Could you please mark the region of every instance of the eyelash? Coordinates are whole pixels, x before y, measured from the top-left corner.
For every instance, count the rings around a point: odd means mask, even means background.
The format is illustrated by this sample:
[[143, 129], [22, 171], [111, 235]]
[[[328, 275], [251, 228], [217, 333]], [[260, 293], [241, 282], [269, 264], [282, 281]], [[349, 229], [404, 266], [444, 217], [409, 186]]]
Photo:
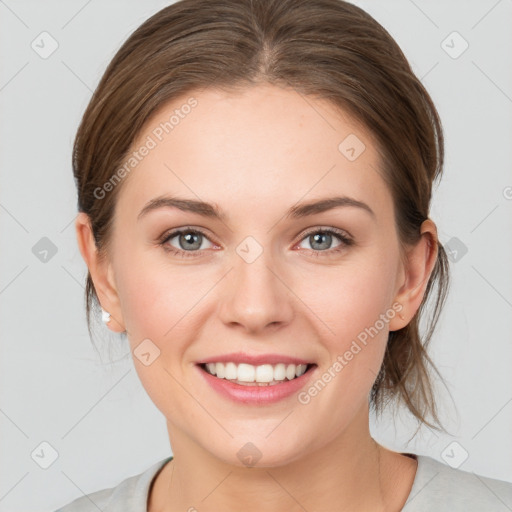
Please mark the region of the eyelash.
[[[354, 240], [351, 238], [343, 231], [332, 228], [315, 228], [306, 232], [299, 241], [300, 242], [313, 234], [320, 233], [334, 235], [341, 243], [340, 245], [332, 249], [320, 250], [310, 250], [317, 258], [320, 254], [329, 256], [355, 244]], [[178, 235], [185, 233], [189, 234], [191, 233], [201, 235], [209, 240], [208, 236], [202, 231], [194, 228], [182, 228], [180, 229], [165, 233], [159, 240], [159, 244], [165, 251], [181, 257], [196, 257], [201, 255], [202, 250], [192, 251], [187, 251], [181, 250], [167, 244], [167, 242]]]

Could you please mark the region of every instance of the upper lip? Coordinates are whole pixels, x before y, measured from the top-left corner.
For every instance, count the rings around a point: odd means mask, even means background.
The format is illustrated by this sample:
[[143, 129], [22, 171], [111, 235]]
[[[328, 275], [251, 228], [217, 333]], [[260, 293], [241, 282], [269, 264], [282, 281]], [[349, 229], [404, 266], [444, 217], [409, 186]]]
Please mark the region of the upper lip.
[[301, 364], [312, 364], [311, 361], [295, 357], [279, 354], [263, 354], [253, 355], [240, 352], [235, 353], [223, 354], [203, 359], [197, 362], [197, 364], [201, 364], [221, 362], [225, 363], [228, 362], [232, 362], [238, 364], [244, 363], [256, 366], [266, 364], [275, 365], [280, 363], [300, 365]]

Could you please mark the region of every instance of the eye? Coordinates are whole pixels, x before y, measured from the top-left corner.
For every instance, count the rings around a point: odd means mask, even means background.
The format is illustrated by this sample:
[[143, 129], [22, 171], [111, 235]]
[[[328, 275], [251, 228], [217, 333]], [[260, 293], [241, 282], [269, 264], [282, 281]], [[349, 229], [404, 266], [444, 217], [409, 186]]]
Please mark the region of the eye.
[[[201, 255], [201, 251], [210, 248], [220, 247], [210, 241], [206, 234], [197, 229], [187, 228], [181, 228], [164, 234], [160, 239], [159, 243], [166, 251], [179, 256], [186, 257], [195, 257]], [[344, 231], [333, 228], [316, 228], [306, 233], [301, 240], [301, 243], [308, 242], [311, 248], [305, 248], [317, 256], [324, 252], [327, 255], [338, 252], [354, 244], [354, 240], [347, 234]], [[338, 243], [333, 246], [336, 241]], [[211, 244], [208, 248], [208, 243]]]
[[[343, 231], [332, 228], [315, 228], [304, 235], [301, 243], [307, 242], [311, 247], [306, 249], [311, 250], [317, 253], [322, 252], [333, 253], [341, 250], [348, 246], [353, 245], [354, 241], [345, 233]], [[333, 246], [333, 242], [337, 242], [337, 245]]]
[[202, 231], [195, 229], [183, 228], [165, 234], [159, 243], [163, 246], [164, 249], [172, 253], [187, 257], [193, 257], [200, 251], [209, 248], [205, 243], [209, 242], [214, 248], [215, 246]]

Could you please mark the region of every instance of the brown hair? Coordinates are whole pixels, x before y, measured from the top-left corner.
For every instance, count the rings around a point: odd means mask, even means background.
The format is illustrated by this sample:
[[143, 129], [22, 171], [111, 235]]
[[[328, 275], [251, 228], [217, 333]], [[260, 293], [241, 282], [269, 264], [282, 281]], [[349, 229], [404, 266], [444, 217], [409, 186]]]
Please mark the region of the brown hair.
[[[433, 182], [441, 176], [444, 154], [444, 143], [441, 123], [431, 98], [412, 70], [400, 48], [386, 30], [362, 9], [341, 0], [181, 0], [161, 10], [144, 22], [123, 44], [108, 66], [84, 114], [74, 142], [73, 166], [78, 192], [78, 208], [89, 216], [97, 247], [101, 255], [107, 250], [117, 196], [122, 188], [122, 182], [102, 197], [97, 193], [119, 168], [146, 122], [165, 103], [207, 87], [227, 90], [265, 83], [292, 88], [299, 93], [324, 99], [365, 126], [375, 138], [382, 157], [381, 172], [391, 192], [395, 207], [395, 220], [401, 248], [419, 241], [421, 223], [428, 218]], [[417, 419], [434, 428], [438, 427], [427, 420], [428, 414], [440, 426], [428, 366], [437, 371], [426, 350], [446, 297], [449, 285], [448, 260], [442, 245], [438, 241], [438, 257], [419, 310], [407, 326], [390, 334], [382, 366], [371, 392], [371, 402], [377, 412], [390, 399], [399, 397]], [[420, 318], [437, 282], [434, 309], [423, 338], [420, 334]], [[86, 288], [87, 322], [91, 333], [91, 307], [99, 307], [93, 283], [88, 273]]]

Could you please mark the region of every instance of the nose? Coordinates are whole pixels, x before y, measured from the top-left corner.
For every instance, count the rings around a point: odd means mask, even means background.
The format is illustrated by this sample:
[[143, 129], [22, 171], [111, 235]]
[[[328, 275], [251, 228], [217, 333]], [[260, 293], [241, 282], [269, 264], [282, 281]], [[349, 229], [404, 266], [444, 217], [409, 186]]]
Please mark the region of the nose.
[[293, 300], [293, 294], [290, 290], [283, 273], [271, 258], [271, 254], [264, 251], [255, 261], [248, 262], [236, 254], [234, 256], [234, 266], [229, 274], [227, 281], [223, 290], [219, 313], [220, 318], [223, 323], [231, 328], [235, 327], [244, 330], [248, 333], [254, 334], [276, 329], [290, 323], [294, 315]]

